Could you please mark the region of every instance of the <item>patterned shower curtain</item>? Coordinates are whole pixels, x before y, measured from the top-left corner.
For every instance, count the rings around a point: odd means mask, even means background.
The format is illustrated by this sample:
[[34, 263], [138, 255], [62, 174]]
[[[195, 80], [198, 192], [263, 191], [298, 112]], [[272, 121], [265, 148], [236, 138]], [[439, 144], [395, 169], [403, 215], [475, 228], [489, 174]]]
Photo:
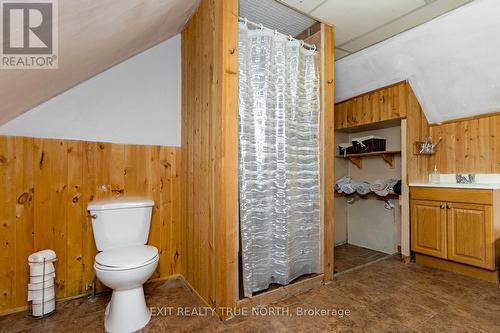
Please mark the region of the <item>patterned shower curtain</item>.
[[240, 23], [239, 30], [239, 123], [240, 179], [239, 183], [240, 201], [240, 219], [244, 292], [246, 297], [251, 297], [253, 293], [268, 288], [271, 283], [285, 285], [301, 275], [320, 272], [320, 218], [319, 143], [319, 76], [316, 61], [316, 51], [304, 49], [300, 42], [263, 29], [249, 29], [244, 23]]

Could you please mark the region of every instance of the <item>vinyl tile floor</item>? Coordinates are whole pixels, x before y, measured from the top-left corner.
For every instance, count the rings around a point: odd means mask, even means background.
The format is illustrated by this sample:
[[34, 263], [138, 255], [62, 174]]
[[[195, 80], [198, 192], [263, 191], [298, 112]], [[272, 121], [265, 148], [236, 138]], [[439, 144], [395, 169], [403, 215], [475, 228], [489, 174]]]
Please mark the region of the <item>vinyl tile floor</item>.
[[[337, 276], [331, 283], [270, 305], [257, 315], [242, 315], [224, 323], [211, 315], [201, 316], [176, 314], [177, 309], [193, 310], [204, 306], [203, 302], [192, 292], [180, 278], [147, 284], [145, 289], [148, 305], [154, 307], [168, 307], [174, 309], [172, 314], [154, 316], [150, 323], [140, 332], [354, 332], [500, 332], [500, 289], [498, 285], [414, 264], [405, 265], [394, 256]], [[0, 317], [0, 332], [103, 332], [104, 308], [110, 296], [105, 293], [91, 303], [85, 298], [57, 303], [57, 312], [49, 318], [38, 320], [32, 319], [24, 312]]]
[[334, 267], [335, 273], [343, 272], [353, 268], [361, 266], [388, 256], [387, 254], [381, 252], [358, 246], [346, 243], [335, 247], [334, 256]]

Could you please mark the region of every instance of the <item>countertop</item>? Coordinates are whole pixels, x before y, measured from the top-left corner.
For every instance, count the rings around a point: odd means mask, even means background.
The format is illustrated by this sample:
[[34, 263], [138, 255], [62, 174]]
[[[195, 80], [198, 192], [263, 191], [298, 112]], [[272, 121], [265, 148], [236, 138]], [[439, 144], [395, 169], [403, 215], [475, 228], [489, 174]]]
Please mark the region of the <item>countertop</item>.
[[472, 189], [490, 189], [494, 190], [496, 189], [500, 189], [500, 184], [496, 184], [490, 183], [491, 184], [479, 183], [470, 184], [448, 183], [438, 183], [434, 184], [430, 183], [410, 183], [409, 186], [412, 187], [424, 187], [445, 188], [449, 188]]

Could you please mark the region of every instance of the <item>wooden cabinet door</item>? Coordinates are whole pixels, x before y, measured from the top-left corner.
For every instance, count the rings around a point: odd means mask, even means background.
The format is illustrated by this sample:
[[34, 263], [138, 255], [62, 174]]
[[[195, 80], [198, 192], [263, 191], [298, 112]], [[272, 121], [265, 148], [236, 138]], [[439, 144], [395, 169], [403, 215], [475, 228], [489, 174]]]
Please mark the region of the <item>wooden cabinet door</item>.
[[437, 201], [411, 200], [411, 247], [413, 251], [441, 258], [447, 258], [446, 233], [446, 203]]
[[492, 270], [495, 269], [493, 231], [492, 206], [457, 203], [448, 203], [447, 209], [448, 241], [448, 258], [451, 260]]

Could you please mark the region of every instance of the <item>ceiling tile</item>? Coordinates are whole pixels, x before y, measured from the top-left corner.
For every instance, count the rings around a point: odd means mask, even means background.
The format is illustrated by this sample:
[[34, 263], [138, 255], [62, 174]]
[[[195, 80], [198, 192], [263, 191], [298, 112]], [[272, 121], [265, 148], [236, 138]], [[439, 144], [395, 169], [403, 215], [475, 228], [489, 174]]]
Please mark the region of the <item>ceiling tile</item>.
[[277, 0], [284, 3], [296, 9], [305, 13], [308, 13], [316, 7], [327, 0]]
[[345, 51], [337, 48], [335, 48], [335, 60], [338, 60], [351, 54], [351, 53]]
[[342, 48], [351, 52], [356, 52], [367, 47], [405, 31], [415, 27], [431, 20], [460, 6], [473, 0], [438, 0], [440, 1], [435, 1], [426, 6], [421, 7], [405, 16], [381, 27], [369, 33], [354, 39], [350, 42], [343, 44]]
[[336, 45], [340, 45], [349, 41], [403, 15], [424, 5], [426, 0], [379, 0], [375, 1], [371, 0], [329, 0], [311, 12], [311, 15], [325, 22], [327, 22], [336, 26]]

